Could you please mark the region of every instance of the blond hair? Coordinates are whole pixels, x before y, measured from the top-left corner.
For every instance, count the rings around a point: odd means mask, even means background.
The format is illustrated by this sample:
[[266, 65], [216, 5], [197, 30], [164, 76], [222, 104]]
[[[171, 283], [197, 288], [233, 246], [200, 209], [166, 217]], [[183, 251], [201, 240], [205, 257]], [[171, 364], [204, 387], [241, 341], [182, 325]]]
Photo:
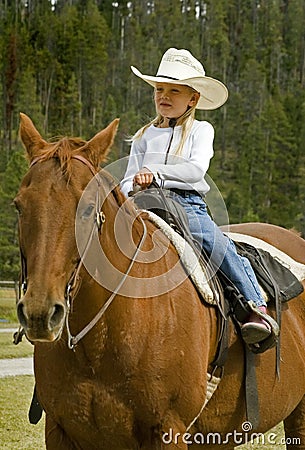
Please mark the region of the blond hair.
[[[175, 152], [176, 155], [181, 155], [186, 140], [191, 130], [193, 123], [195, 119], [195, 115], [196, 105], [193, 105], [187, 109], [185, 113], [177, 119], [176, 125], [181, 125], [181, 138], [178, 146]], [[132, 141], [134, 141], [142, 137], [148, 127], [152, 125], [157, 126], [155, 127], [160, 127], [164, 121], [164, 117], [162, 115], [158, 114], [155, 118], [138, 130], [136, 134], [133, 136]]]

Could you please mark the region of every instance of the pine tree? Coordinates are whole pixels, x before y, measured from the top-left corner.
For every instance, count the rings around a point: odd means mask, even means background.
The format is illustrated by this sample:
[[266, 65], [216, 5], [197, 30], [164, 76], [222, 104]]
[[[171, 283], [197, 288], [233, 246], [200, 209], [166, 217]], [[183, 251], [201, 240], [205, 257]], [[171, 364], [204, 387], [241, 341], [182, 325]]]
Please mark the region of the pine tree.
[[12, 204], [12, 200], [16, 194], [22, 177], [25, 172], [27, 165], [22, 151], [16, 151], [11, 157], [7, 166], [7, 168], [2, 178], [0, 193], [0, 246], [1, 250], [0, 255], [0, 280], [18, 280], [20, 263], [19, 257], [18, 238], [17, 217]]

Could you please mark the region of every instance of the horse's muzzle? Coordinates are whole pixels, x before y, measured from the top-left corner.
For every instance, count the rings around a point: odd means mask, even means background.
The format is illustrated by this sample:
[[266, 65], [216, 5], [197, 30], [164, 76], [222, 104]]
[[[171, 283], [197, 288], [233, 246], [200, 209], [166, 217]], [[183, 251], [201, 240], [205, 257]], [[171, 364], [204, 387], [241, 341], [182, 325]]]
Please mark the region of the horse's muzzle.
[[58, 339], [60, 336], [65, 323], [66, 310], [67, 310], [65, 303], [58, 302], [44, 307], [32, 307], [33, 302], [28, 302], [25, 295], [17, 304], [17, 313], [20, 324], [24, 328], [27, 338], [32, 342], [52, 342]]

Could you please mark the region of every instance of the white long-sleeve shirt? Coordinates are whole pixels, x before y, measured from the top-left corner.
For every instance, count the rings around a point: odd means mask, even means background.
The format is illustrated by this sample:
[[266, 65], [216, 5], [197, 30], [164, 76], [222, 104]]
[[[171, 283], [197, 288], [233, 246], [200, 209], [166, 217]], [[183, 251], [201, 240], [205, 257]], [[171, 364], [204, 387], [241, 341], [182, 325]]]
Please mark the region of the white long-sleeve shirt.
[[[174, 128], [159, 128], [152, 125], [146, 129], [143, 135], [139, 138], [134, 140], [132, 144], [127, 169], [124, 178], [121, 183], [121, 188], [126, 196], [133, 187], [133, 179], [135, 174], [144, 167], [150, 170], [158, 181], [163, 180], [165, 189], [176, 188], [186, 190], [195, 190], [200, 193], [206, 194], [210, 188], [204, 177], [209, 167], [210, 161], [213, 155], [214, 128], [209, 122], [194, 120], [191, 130], [185, 142], [181, 155], [174, 155], [181, 138], [181, 125]], [[173, 137], [168, 154], [166, 156], [171, 137], [173, 132]]]

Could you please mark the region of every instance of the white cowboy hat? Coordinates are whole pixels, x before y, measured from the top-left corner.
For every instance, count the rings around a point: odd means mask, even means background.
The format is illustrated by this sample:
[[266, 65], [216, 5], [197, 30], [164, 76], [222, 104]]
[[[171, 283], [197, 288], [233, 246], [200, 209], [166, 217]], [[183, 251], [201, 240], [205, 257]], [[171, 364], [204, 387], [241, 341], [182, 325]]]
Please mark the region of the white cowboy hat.
[[228, 97], [228, 91], [225, 85], [221, 82], [213, 78], [205, 76], [205, 71], [201, 63], [187, 50], [182, 49], [170, 48], [164, 54], [161, 60], [156, 76], [143, 75], [138, 69], [133, 66], [131, 68], [134, 74], [153, 86], [157, 83], [169, 83], [186, 85], [191, 87], [201, 94], [196, 107], [197, 109], [208, 110], [216, 109], [225, 103]]

